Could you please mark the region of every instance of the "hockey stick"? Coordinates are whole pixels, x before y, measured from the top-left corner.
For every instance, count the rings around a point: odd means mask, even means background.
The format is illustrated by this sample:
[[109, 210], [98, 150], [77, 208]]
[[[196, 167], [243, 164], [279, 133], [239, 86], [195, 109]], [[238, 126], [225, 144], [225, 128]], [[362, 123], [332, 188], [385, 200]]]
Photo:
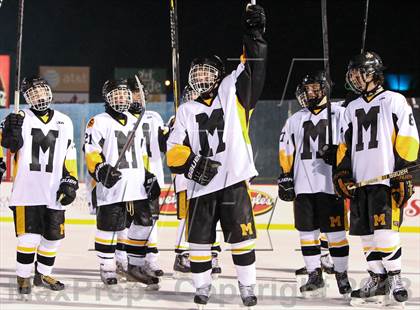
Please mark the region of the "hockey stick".
[[323, 45], [324, 67], [327, 81], [329, 85], [328, 93], [326, 94], [327, 100], [327, 111], [328, 133], [328, 145], [333, 145], [332, 136], [332, 116], [330, 96], [331, 87], [332, 85], [330, 76], [329, 57], [328, 33], [327, 20], [327, 5], [326, 0], [321, 0], [322, 25], [323, 41]]
[[180, 104], [180, 87], [179, 83], [180, 79], [179, 64], [179, 51], [178, 32], [178, 28], [177, 7], [176, 0], [170, 0], [170, 21], [171, 37], [172, 59], [172, 70], [173, 88], [174, 104], [175, 114]]
[[362, 36], [361, 53], [362, 54], [364, 52], [365, 48], [365, 44], [367, 28], [368, 18], [369, 0], [366, 0], [365, 14], [364, 21], [364, 26]]
[[407, 174], [415, 171], [420, 170], [420, 164], [417, 164], [400, 170], [398, 170], [389, 174], [384, 175], [380, 176], [367, 180], [362, 181], [354, 184], [354, 185], [348, 187], [349, 190], [353, 190], [357, 188], [363, 187], [363, 186], [371, 184], [385, 180], [395, 178], [401, 176], [407, 175]]
[[14, 106], [14, 112], [16, 115], [19, 111], [20, 95], [20, 76], [21, 58], [22, 36], [23, 28], [24, 6], [24, 0], [20, 0], [19, 2], [18, 15], [17, 35], [18, 41], [17, 39], [16, 56], [16, 64], [15, 83]]

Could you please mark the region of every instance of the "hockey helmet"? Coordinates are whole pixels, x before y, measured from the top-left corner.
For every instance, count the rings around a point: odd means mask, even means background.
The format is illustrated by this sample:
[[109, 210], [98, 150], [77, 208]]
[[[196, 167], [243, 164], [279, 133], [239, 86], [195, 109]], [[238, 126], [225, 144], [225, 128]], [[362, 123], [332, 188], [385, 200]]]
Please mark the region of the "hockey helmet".
[[53, 98], [51, 89], [49, 85], [46, 80], [38, 76], [34, 76], [30, 77], [25, 77], [22, 81], [21, 87], [21, 91], [25, 100], [31, 109], [38, 111], [44, 111], [48, 109], [51, 103]]
[[225, 74], [225, 68], [222, 60], [217, 55], [211, 55], [213, 56], [195, 58], [191, 64], [188, 78], [188, 82], [192, 89], [196, 92], [201, 96], [206, 98], [212, 96], [211, 92], [216, 88], [221, 80]]
[[[355, 56], [351, 59], [349, 63], [348, 68], [346, 75], [346, 82], [350, 87], [352, 91], [358, 94], [367, 94], [374, 91], [378, 87], [382, 85], [384, 81], [384, 77], [383, 72], [385, 68], [381, 59], [377, 53], [371, 52], [365, 52]], [[373, 81], [375, 87], [369, 91], [369, 86]]]
[[102, 94], [105, 101], [109, 106], [117, 112], [121, 113], [127, 111], [132, 103], [132, 93], [129, 87], [126, 79], [118, 79], [114, 80], [107, 80], [104, 84], [102, 90]]
[[331, 87], [326, 75], [325, 71], [319, 71], [314, 73], [308, 74], [303, 78], [301, 83], [297, 87], [295, 95], [299, 103], [302, 107], [310, 108], [321, 107], [325, 105], [326, 101], [324, 98], [329, 95], [330, 89]]

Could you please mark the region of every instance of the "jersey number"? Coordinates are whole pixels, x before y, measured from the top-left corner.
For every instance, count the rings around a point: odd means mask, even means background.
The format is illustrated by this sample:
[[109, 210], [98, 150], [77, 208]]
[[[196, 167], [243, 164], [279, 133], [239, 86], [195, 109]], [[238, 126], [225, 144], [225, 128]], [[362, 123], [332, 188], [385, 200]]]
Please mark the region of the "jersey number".
[[[127, 142], [127, 138], [129, 138], [121, 131], [115, 131], [115, 136], [117, 140], [118, 150], [118, 154], [120, 155], [124, 147]], [[137, 162], [137, 158], [135, 148], [133, 144], [127, 151], [127, 152], [131, 150], [132, 158], [131, 166], [132, 168], [136, 168], [138, 167]], [[121, 161], [118, 167], [120, 169], [130, 168], [130, 164], [127, 160], [126, 156], [123, 156]]]
[[49, 150], [48, 159], [48, 163], [45, 168], [45, 172], [51, 173], [53, 170], [53, 162], [56, 143], [57, 138], [59, 133], [57, 130], [49, 130], [47, 134], [48, 135], [44, 135], [41, 129], [37, 128], [32, 128], [31, 132], [32, 138], [32, 160], [29, 166], [30, 171], [41, 171], [41, 165], [39, 160], [40, 148], [44, 154]]
[[218, 139], [218, 145], [216, 150], [216, 154], [224, 151], [226, 147], [223, 141], [224, 121], [224, 114], [222, 109], [216, 109], [211, 112], [210, 118], [206, 113], [203, 113], [196, 115], [196, 121], [198, 124], [199, 129], [200, 151], [200, 155], [210, 157], [214, 155], [212, 150], [209, 145], [208, 135], [214, 135], [216, 129], [217, 129]]
[[370, 140], [368, 144], [368, 149], [378, 148], [377, 131], [378, 119], [378, 115], [380, 111], [380, 106], [375, 106], [370, 109], [366, 115], [364, 109], [359, 109], [355, 110], [355, 114], [357, 119], [357, 138], [356, 151], [360, 151], [364, 150], [363, 134], [363, 130], [368, 131], [370, 127]]
[[[305, 121], [303, 124], [304, 135], [303, 140], [303, 150], [301, 154], [301, 159], [303, 160], [312, 159], [313, 155], [311, 151], [310, 142], [310, 138], [314, 141], [318, 138], [318, 150], [320, 150], [322, 146], [326, 144], [326, 140], [327, 126], [328, 123], [326, 119], [321, 119], [315, 126], [312, 121]], [[316, 158], [322, 158], [317, 150], [316, 154]]]

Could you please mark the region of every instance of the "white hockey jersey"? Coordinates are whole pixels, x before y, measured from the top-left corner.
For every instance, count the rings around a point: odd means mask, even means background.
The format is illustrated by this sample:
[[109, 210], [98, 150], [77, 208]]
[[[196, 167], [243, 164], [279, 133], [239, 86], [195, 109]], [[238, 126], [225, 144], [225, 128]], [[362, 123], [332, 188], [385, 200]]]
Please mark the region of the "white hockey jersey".
[[[362, 96], [349, 103], [344, 113], [342, 134], [337, 157], [338, 169], [351, 169], [356, 182], [374, 178], [400, 169], [417, 160], [419, 147], [419, 137], [411, 106], [407, 102], [404, 96], [395, 92], [385, 90], [375, 95], [368, 103]], [[389, 185], [389, 179], [374, 184], [382, 184]]]
[[142, 129], [145, 140], [145, 146], [147, 154], [148, 160], [146, 166], [147, 169], [156, 176], [160, 187], [162, 188], [164, 185], [164, 175], [162, 159], [159, 144], [159, 128], [163, 128], [164, 124], [162, 118], [157, 112], [151, 111], [146, 110], [140, 125]]
[[[86, 127], [85, 140], [85, 153], [87, 166], [90, 173], [94, 173], [96, 165], [103, 162], [115, 166], [120, 153], [124, 146], [137, 118], [129, 113], [125, 113], [127, 116], [127, 121], [124, 125], [105, 112], [92, 117]], [[100, 182], [96, 183], [95, 192], [98, 206], [106, 205], [114, 203], [139, 200], [147, 199], [147, 195], [144, 188], [145, 170], [143, 160], [143, 155], [146, 155], [143, 145], [143, 133], [140, 125], [136, 131], [134, 143], [132, 147], [126, 151], [125, 155], [117, 168], [122, 173], [121, 178], [112, 188], [108, 189]]]
[[[279, 144], [279, 159], [281, 168], [284, 173], [292, 173], [294, 181], [294, 189], [296, 194], [309, 194], [322, 192], [323, 193], [334, 194], [334, 190], [332, 180], [332, 166], [325, 163], [318, 152], [322, 146], [329, 143], [328, 138], [328, 130], [327, 109], [325, 108], [317, 114], [314, 114], [305, 107], [297, 112], [288, 119], [280, 135]], [[332, 124], [333, 144], [337, 144], [340, 132], [340, 122], [344, 109], [336, 104], [331, 104], [332, 118]]]
[[235, 85], [238, 77], [244, 69], [242, 62], [232, 73], [224, 78], [219, 87], [217, 95], [209, 105], [194, 101], [185, 102], [178, 109], [174, 126], [168, 140], [168, 162], [177, 160], [176, 147], [183, 145], [186, 138], [191, 149], [195, 154], [204, 156], [221, 163], [217, 174], [208, 185], [203, 186], [191, 180], [187, 180], [187, 193], [189, 199], [211, 193], [256, 176], [257, 172], [254, 164], [253, 153], [248, 133], [247, 113], [237, 98]]
[[50, 116], [46, 123], [39, 118], [30, 109], [24, 109], [23, 112], [25, 116], [22, 127], [22, 134], [24, 142], [23, 146], [14, 156], [14, 180], [10, 202], [10, 206], [24, 206], [45, 205], [49, 208], [54, 209], [65, 209], [56, 199], [56, 194], [65, 168], [72, 175], [77, 178], [76, 152], [73, 140], [73, 125], [71, 119], [61, 112], [54, 110]]

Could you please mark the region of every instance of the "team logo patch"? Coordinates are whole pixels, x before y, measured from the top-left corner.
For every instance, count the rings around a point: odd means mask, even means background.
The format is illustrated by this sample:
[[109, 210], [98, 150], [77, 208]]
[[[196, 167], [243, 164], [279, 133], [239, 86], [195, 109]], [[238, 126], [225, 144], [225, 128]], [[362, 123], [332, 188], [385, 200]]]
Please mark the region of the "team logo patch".
[[87, 124], [87, 128], [91, 128], [94, 124], [94, 118], [91, 118], [89, 121], [88, 126]]

